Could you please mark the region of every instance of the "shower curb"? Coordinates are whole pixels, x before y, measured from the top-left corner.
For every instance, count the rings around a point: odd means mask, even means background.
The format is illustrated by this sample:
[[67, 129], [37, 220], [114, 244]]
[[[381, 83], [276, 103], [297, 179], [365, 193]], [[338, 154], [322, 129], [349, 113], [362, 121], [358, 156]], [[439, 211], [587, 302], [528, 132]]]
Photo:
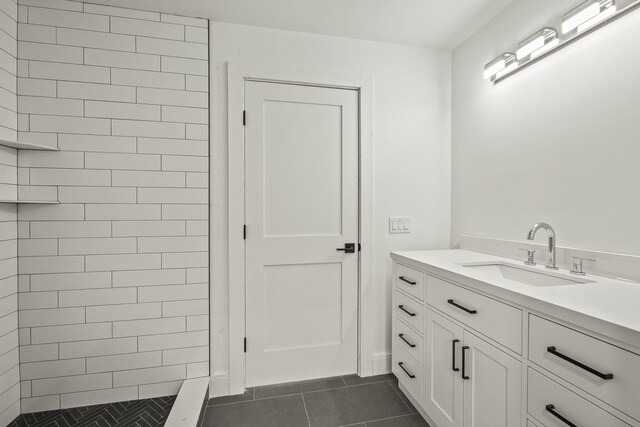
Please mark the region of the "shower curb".
[[204, 378], [192, 379], [184, 381], [164, 427], [197, 427], [202, 419], [208, 398], [209, 386], [209, 378]]

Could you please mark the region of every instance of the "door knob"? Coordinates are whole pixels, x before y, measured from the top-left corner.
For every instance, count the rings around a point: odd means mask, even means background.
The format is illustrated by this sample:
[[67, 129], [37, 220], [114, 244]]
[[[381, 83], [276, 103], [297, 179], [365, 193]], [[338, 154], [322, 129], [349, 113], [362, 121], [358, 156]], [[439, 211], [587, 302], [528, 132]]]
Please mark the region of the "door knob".
[[346, 243], [344, 248], [337, 248], [337, 251], [342, 251], [346, 253], [355, 253], [355, 243]]

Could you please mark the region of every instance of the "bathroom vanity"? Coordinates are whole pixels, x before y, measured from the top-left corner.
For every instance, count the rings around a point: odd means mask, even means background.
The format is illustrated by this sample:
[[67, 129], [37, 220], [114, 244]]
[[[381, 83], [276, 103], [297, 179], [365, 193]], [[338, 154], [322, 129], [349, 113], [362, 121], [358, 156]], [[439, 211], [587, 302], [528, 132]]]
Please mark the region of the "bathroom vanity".
[[403, 391], [431, 425], [439, 427], [611, 427], [640, 426], [640, 284], [604, 277], [571, 275], [565, 270], [552, 271], [542, 266], [529, 266], [515, 260], [462, 250], [393, 252], [393, 287], [392, 368]]

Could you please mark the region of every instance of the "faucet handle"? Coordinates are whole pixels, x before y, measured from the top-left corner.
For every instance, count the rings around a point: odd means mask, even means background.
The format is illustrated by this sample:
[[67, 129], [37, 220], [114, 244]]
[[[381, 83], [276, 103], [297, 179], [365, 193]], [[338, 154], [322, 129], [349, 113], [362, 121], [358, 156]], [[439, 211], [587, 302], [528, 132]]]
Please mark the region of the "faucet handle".
[[520, 251], [524, 251], [527, 252], [527, 258], [524, 262], [525, 265], [536, 265], [535, 259], [534, 258], [536, 250], [525, 248], [519, 248]]
[[570, 272], [571, 274], [584, 276], [586, 274], [583, 269], [583, 263], [584, 261], [591, 262], [596, 262], [596, 260], [594, 259], [575, 256], [572, 256], [573, 261], [572, 264], [572, 269]]

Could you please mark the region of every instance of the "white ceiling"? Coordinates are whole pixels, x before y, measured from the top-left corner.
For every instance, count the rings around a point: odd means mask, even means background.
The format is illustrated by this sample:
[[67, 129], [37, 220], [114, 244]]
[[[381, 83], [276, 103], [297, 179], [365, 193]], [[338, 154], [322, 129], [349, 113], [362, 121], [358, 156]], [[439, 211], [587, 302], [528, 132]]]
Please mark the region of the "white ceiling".
[[90, 2], [190, 16], [206, 17], [217, 21], [287, 30], [331, 35], [409, 45], [450, 49], [455, 48], [490, 20], [501, 10], [514, 0], [87, 0]]

